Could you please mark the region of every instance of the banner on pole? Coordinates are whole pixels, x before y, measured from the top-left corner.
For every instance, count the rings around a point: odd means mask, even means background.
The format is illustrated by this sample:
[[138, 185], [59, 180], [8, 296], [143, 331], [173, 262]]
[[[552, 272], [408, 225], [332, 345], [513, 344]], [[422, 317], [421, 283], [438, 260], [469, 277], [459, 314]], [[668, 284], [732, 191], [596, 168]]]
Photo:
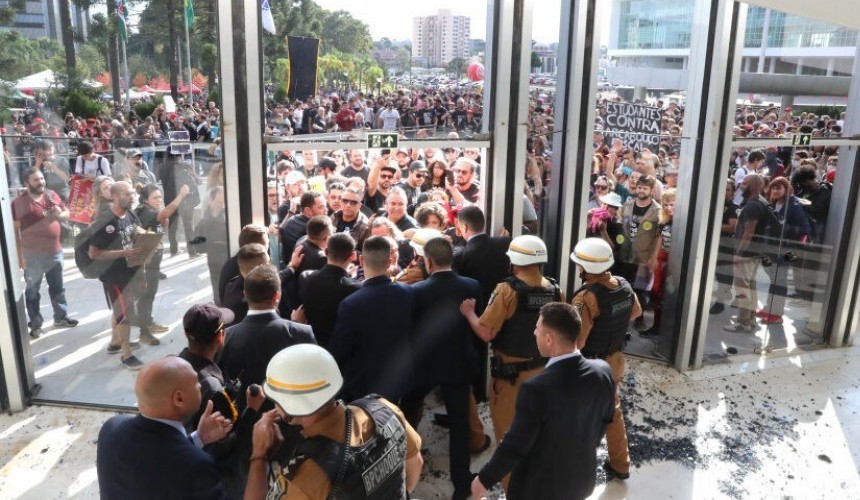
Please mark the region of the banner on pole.
[[68, 201], [68, 207], [70, 212], [69, 221], [82, 224], [91, 224], [94, 215], [93, 190], [94, 180], [79, 176], [72, 176], [70, 183], [70, 191]]
[[118, 21], [118, 29], [120, 37], [123, 42], [127, 42], [127, 8], [125, 4], [125, 0], [116, 0], [116, 10]]
[[604, 135], [609, 143], [616, 138], [620, 139], [626, 147], [638, 151], [647, 148], [654, 153], [658, 150], [660, 142], [662, 110], [659, 108], [619, 102], [607, 102], [605, 107], [606, 113], [603, 117], [604, 129]]
[[268, 0], [262, 0], [261, 6], [262, 16], [262, 25], [265, 30], [274, 36], [276, 33], [276, 29], [274, 21]]
[[289, 64], [289, 76], [288, 97], [292, 100], [298, 99], [304, 101], [309, 97], [317, 94], [317, 74], [320, 40], [315, 38], [287, 36]]

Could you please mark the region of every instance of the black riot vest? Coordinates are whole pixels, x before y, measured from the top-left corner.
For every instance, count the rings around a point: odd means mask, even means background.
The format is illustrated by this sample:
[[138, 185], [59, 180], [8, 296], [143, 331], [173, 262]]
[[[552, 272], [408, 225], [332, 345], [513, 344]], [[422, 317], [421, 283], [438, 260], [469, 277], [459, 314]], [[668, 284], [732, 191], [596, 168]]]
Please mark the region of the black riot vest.
[[576, 292], [589, 291], [595, 295], [599, 307], [600, 313], [595, 319], [585, 345], [581, 350], [584, 357], [596, 357], [603, 358], [622, 349], [626, 343], [627, 334], [634, 301], [634, 293], [628, 282], [622, 278], [615, 276], [621, 285], [617, 288], [611, 289], [598, 283], [589, 283], [584, 285]]
[[538, 350], [534, 337], [534, 332], [541, 307], [547, 303], [561, 300], [561, 294], [560, 289], [555, 281], [549, 278], [550, 285], [546, 287], [541, 286], [531, 287], [521, 280], [515, 277], [509, 277], [504, 281], [517, 293], [517, 309], [513, 316], [503, 324], [502, 328], [492, 342], [493, 348], [511, 356], [536, 359], [542, 357]]
[[400, 421], [391, 409], [379, 400], [380, 396], [373, 394], [350, 403], [371, 415], [375, 426], [375, 435], [363, 445], [354, 447], [345, 445], [320, 436], [307, 439], [297, 446], [295, 461], [289, 467], [291, 476], [305, 459], [311, 458], [324, 470], [332, 486], [329, 499], [362, 499], [395, 500], [408, 498], [405, 485], [406, 433]]

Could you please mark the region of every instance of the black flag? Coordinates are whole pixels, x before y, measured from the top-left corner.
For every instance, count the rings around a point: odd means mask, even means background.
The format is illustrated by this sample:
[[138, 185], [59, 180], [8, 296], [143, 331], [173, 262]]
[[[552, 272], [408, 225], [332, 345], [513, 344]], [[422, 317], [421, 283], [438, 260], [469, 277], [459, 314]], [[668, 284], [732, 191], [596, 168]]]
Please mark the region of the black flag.
[[289, 78], [288, 95], [289, 99], [298, 99], [304, 101], [309, 97], [316, 94], [318, 61], [320, 40], [315, 38], [288, 36]]

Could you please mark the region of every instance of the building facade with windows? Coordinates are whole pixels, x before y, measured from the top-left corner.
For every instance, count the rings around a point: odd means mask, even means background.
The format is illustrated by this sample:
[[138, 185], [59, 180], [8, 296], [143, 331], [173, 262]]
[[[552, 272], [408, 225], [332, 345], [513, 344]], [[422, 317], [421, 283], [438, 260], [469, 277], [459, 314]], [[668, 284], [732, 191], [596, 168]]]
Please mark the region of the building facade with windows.
[[[62, 34], [60, 18], [60, 0], [39, 0], [25, 2], [24, 9], [16, 14], [11, 26], [0, 26], [0, 30], [11, 30], [18, 31], [23, 36], [30, 39], [51, 38], [62, 43]], [[72, 25], [76, 33], [87, 36], [90, 22], [90, 13], [88, 8], [81, 8], [70, 1], [69, 5]], [[0, 0], [0, 6], [9, 6], [8, 0]]]
[[470, 18], [466, 16], [453, 15], [450, 10], [440, 9], [435, 16], [419, 16], [413, 18], [413, 58], [423, 61], [429, 66], [443, 67], [456, 58], [467, 58], [469, 53], [471, 26]]

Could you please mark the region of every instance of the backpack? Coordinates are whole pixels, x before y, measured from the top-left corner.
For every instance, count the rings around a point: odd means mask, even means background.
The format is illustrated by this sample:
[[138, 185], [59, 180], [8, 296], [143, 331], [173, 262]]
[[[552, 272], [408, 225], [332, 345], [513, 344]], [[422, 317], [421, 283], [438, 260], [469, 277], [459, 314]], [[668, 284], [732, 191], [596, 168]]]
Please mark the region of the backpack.
[[89, 257], [90, 238], [94, 235], [97, 230], [97, 220], [84, 228], [75, 236], [74, 243], [74, 251], [75, 263], [82, 275], [86, 279], [98, 279], [107, 269], [112, 262], [109, 260], [94, 260]]
[[753, 242], [757, 248], [755, 251], [762, 254], [771, 254], [775, 253], [775, 249], [779, 247], [781, 240], [784, 236], [784, 224], [779, 219], [776, 213], [765, 203], [758, 199], [748, 201], [748, 203], [758, 203], [762, 205], [764, 209], [764, 215], [758, 222], [755, 234], [753, 237]]
[[[109, 219], [102, 216], [97, 218], [90, 224], [84, 228], [75, 236], [74, 243], [74, 251], [75, 263], [82, 275], [86, 279], [99, 279], [107, 270], [115, 260], [94, 260], [89, 257], [90, 238], [100, 229], [106, 225]], [[135, 224], [140, 225], [137, 217], [132, 211], [128, 212], [133, 219]]]

